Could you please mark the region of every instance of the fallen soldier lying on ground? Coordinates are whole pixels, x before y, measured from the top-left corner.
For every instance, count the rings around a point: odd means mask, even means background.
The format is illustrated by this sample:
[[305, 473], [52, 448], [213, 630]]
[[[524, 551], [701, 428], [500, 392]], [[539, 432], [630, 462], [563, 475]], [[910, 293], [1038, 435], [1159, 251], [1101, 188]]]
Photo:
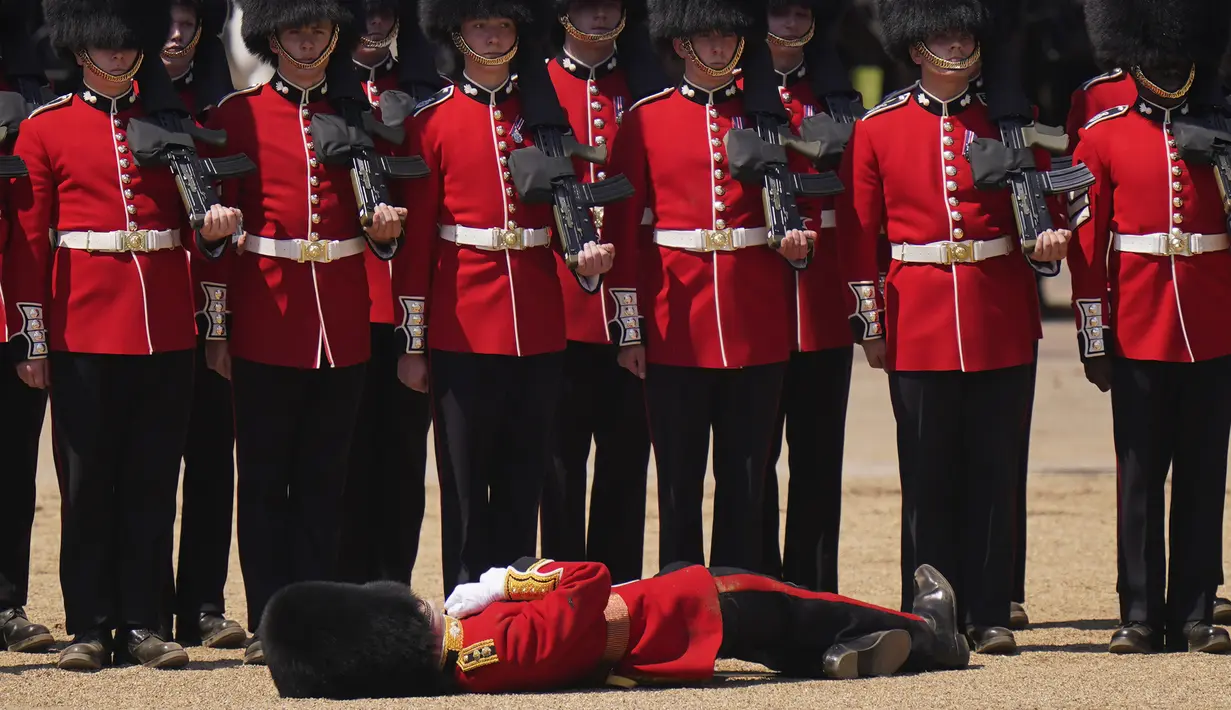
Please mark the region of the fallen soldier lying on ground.
[[612, 587], [607, 567], [598, 563], [523, 559], [509, 568], [492, 568], [475, 583], [459, 585], [445, 602], [443, 613], [399, 583], [381, 582], [360, 585], [306, 581], [285, 587], [270, 600], [258, 632], [272, 677], [282, 697], [363, 698], [420, 696], [464, 692], [546, 691], [606, 684], [629, 688], [638, 683], [692, 683], [711, 679], [717, 657], [760, 663], [787, 676], [842, 678], [967, 667], [970, 649], [958, 629], [953, 589], [940, 573], [926, 564], [916, 570], [913, 614], [901, 613], [837, 595], [813, 592], [741, 570], [680, 565], [655, 577]]

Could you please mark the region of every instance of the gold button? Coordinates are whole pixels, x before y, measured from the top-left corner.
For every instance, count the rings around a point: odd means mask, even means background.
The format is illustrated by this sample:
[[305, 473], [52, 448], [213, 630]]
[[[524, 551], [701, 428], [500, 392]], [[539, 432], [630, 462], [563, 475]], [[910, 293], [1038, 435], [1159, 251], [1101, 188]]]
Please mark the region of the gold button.
[[309, 125], [310, 126], [305, 126], [303, 130], [306, 135], [311, 135], [311, 126]]
[[518, 226], [516, 222], [510, 219], [507, 223], [507, 229], [514, 230], [512, 229], [517, 229]]
[[600, 135], [595, 140], [596, 144], [601, 145], [605, 144], [606, 143], [606, 139], [605, 137]]
[[955, 197], [949, 197], [948, 199], [948, 203], [952, 206], [958, 206], [959, 202], [959, 200]]
[[589, 88], [589, 93], [592, 95], [597, 95], [599, 91], [598, 87], [594, 85], [590, 85]]
[[942, 141], [945, 146], [952, 146], [954, 142], [953, 138], [949, 136], [945, 136]]
[[493, 113], [493, 118], [498, 121], [503, 119], [503, 114], [501, 110], [495, 110]]
[[725, 188], [720, 185], [714, 187], [715, 194], [721, 196], [725, 194]]
[[725, 211], [726, 207], [725, 203], [719, 202], [714, 202], [714, 209], [719, 212]]
[[311, 241], [318, 241], [320, 236], [318, 232], [310, 232], [309, 239]]
[[306, 109], [302, 109], [301, 112], [301, 117], [306, 119], [310, 117], [310, 112]]
[[715, 228], [720, 230], [726, 228], [726, 224], [724, 220], [720, 219], [715, 221]]
[[1178, 143], [1174, 140], [1168, 140], [1168, 146], [1171, 148], [1176, 148]]
[[717, 147], [721, 145], [721, 140], [716, 138], [712, 138], [711, 140], [711, 144], [713, 147]]
[[604, 171], [598, 171], [596, 175], [597, 180], [602, 181], [602, 180], [606, 179], [607, 175]]
[[953, 123], [947, 121], [943, 123], [943, 127], [945, 131], [950, 132], [953, 130]]
[[960, 221], [963, 219], [962, 214], [958, 211], [951, 211], [951, 218], [955, 221]]
[[319, 204], [319, 199], [320, 201], [319, 195], [315, 194], [310, 195], [310, 200], [311, 204], [315, 205]]
[[512, 213], [516, 213], [517, 208], [516, 204], [509, 204], [508, 207], [508, 212]]
[[134, 215], [136, 214], [136, 207], [130, 204], [126, 206], [126, 208], [128, 213]]
[[319, 179], [315, 176], [311, 176], [310, 179], [310, 185], [314, 187], [320, 186], [319, 185]]
[[711, 107], [708, 111], [709, 115], [711, 118], [715, 118], [719, 115], [717, 110]]
[[782, 96], [783, 101], [788, 102], [792, 101], [791, 100], [791, 94], [788, 92], [784, 92]]
[[595, 127], [602, 129], [605, 125], [604, 120], [600, 118], [596, 118], [593, 122]]
[[506, 151], [508, 150], [508, 146], [506, 142], [501, 140], [498, 144], [498, 149], [501, 151]]
[[[129, 200], [133, 199], [133, 192], [126, 188], [123, 192], [125, 199]], [[1178, 202], [1178, 197], [1177, 200]]]
[[1179, 182], [1177, 181], [1172, 183], [1172, 187], [1175, 192], [1180, 192], [1184, 186]]
[[1183, 215], [1179, 214], [1174, 214], [1172, 218], [1174, 224], [1180, 224], [1184, 221], [1183, 219]]
[[310, 151], [314, 151], [314, 143], [310, 141], [306, 143], [306, 149]]
[[1183, 232], [1180, 228], [1176, 227], [1175, 227], [1171, 229], [1171, 234], [1174, 236], [1182, 236]]
[[129, 160], [125, 159], [121, 159], [119, 162], [121, 168], [127, 168], [131, 165], [130, 164]]
[[503, 126], [496, 126], [495, 131], [498, 136], [504, 136], [505, 134], [505, 130]]
[[951, 192], [955, 192], [958, 188], [958, 184], [954, 181], [951, 180], [946, 182], [946, 189]]
[[959, 228], [953, 230], [953, 238], [956, 240], [961, 240], [964, 236], [964, 231]]
[[310, 158], [309, 162], [311, 167], [314, 168], [318, 167], [319, 164], [317, 159], [313, 157], [314, 158]]
[[952, 161], [954, 158], [954, 152], [946, 150], [942, 154], [944, 160], [948, 161]]
[[128, 150], [126, 146], [121, 145], [117, 147], [117, 152], [121, 154], [125, 154], [129, 151]]
[[506, 187], [505, 191], [506, 195], [511, 197], [514, 193], [514, 191], [512, 187]]
[[714, 162], [716, 162], [720, 163], [723, 161], [723, 157], [721, 153], [714, 152], [713, 157]]
[[1174, 176], [1178, 176], [1182, 175], [1182, 168], [1179, 166], [1172, 166], [1172, 173]]
[[121, 175], [121, 180], [123, 184], [127, 184], [131, 183], [131, 176], [126, 174], [122, 174], [124, 175]]
[[115, 135], [115, 139], [118, 141], [122, 141], [126, 138], [125, 137], [123, 133], [118, 133], [118, 131]]
[[957, 175], [957, 168], [954, 166], [945, 166], [945, 174], [951, 177]]
[[720, 180], [724, 179], [725, 175], [724, 171], [720, 169], [714, 171], [714, 178]]
[[1173, 200], [1173, 207], [1179, 208], [1183, 206], [1183, 200], [1179, 197], [1175, 197]]
[[591, 110], [598, 111], [602, 109], [602, 104], [596, 100], [591, 103]]
[[137, 230], [138, 226], [137, 222], [131, 221], [129, 222], [128, 223], [128, 228], [130, 231]]
[[1174, 151], [1170, 153], [1170, 158], [1173, 162], [1174, 161], [1179, 159], [1179, 153]]
[[114, 126], [118, 128], [123, 126], [121, 125], [123, 125], [121, 121], [117, 119], [114, 119], [113, 122]]
[[715, 133], [719, 131], [719, 128], [718, 124], [714, 123], [710, 123], [709, 126], [710, 131]]
[[500, 156], [499, 161], [501, 166], [507, 166], [508, 162], [508, 157], [506, 156]]
[[504, 180], [506, 181], [510, 181], [511, 179], [511, 172], [505, 170], [502, 174]]

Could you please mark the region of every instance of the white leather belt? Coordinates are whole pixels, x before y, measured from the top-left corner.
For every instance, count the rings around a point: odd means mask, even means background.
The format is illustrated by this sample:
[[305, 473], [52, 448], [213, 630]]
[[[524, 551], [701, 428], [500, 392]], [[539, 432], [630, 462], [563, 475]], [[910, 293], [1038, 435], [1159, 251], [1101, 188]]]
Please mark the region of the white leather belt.
[[1164, 256], [1186, 256], [1226, 250], [1231, 246], [1231, 240], [1226, 233], [1215, 234], [1161, 233], [1138, 235], [1126, 235], [1113, 233], [1113, 244], [1116, 251]]
[[324, 263], [364, 253], [367, 241], [362, 237], [340, 240], [277, 239], [257, 236], [249, 234], [245, 240], [245, 251], [275, 258], [294, 260], [300, 263], [309, 262]]
[[922, 263], [947, 265], [957, 263], [972, 263], [1009, 254], [1012, 250], [1012, 242], [1010, 236], [1004, 236], [988, 240], [944, 241], [920, 245], [908, 244], [892, 244], [891, 249], [891, 259], [905, 263]]
[[512, 229], [492, 228], [479, 228], [451, 225], [441, 225], [439, 235], [444, 240], [485, 250], [520, 250], [533, 247], [548, 246], [550, 242], [550, 230], [546, 228], [516, 228]]
[[59, 233], [57, 242], [60, 247], [97, 252], [147, 252], [174, 248], [180, 246], [180, 233], [178, 229], [157, 231], [147, 230], [97, 232], [93, 231], [69, 231]]
[[768, 240], [768, 229], [764, 227], [757, 228], [742, 228], [682, 230], [654, 230], [654, 241], [661, 246], [699, 252], [728, 251], [749, 247], [766, 245]]

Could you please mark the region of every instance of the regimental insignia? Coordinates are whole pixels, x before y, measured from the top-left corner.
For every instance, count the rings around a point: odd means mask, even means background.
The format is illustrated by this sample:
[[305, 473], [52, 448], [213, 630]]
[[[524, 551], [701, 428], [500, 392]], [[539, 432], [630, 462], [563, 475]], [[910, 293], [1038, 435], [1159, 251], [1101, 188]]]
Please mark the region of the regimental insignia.
[[1070, 229], [1075, 229], [1086, 223], [1090, 219], [1091, 215], [1089, 200], [1088, 189], [1068, 193], [1068, 213]]
[[505, 597], [511, 601], [531, 601], [541, 599], [556, 589], [563, 575], [563, 568], [556, 569], [552, 572], [544, 574], [539, 572], [542, 567], [549, 564], [552, 560], [541, 560], [533, 565], [524, 573], [510, 568], [505, 577]]
[[457, 666], [465, 674], [481, 667], [497, 663], [499, 659], [495, 647], [494, 639], [488, 639], [463, 648], [458, 655]]
[[1114, 107], [1105, 110], [1095, 115], [1084, 125], [1082, 130], [1087, 130], [1093, 126], [1103, 121], [1116, 117], [1124, 115], [1128, 112], [1130, 106], [1126, 105]]
[[464, 640], [463, 626], [459, 620], [446, 614], [443, 617], [445, 626], [443, 643], [441, 647], [440, 668], [443, 669], [450, 653], [455, 653], [459, 659], [463, 648]]

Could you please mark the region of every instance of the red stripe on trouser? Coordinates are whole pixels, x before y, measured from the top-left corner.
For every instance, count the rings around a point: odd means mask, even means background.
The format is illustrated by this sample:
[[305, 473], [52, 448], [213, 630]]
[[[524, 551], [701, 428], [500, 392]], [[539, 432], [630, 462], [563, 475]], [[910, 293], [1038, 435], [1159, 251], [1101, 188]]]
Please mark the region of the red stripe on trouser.
[[719, 593], [738, 592], [772, 592], [781, 593], [803, 599], [817, 600], [850, 605], [883, 612], [914, 621], [925, 622], [923, 618], [919, 616], [894, 610], [840, 595], [824, 592], [816, 592], [800, 587], [790, 585], [768, 577], [754, 574], [735, 574], [715, 577], [714, 582]]

